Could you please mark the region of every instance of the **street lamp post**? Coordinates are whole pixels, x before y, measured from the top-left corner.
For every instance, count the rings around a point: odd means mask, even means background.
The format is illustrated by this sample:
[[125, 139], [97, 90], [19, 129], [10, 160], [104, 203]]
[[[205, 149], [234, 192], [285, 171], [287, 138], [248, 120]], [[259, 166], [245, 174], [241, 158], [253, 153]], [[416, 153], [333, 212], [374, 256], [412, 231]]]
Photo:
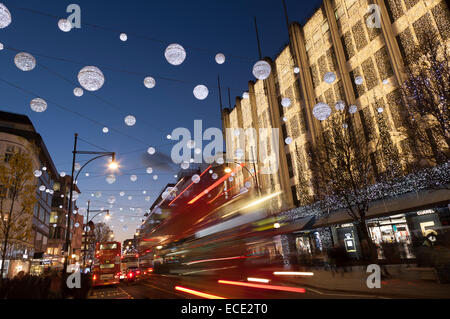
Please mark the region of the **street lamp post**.
[[[90, 210], [90, 201], [88, 201], [87, 215], [86, 218], [86, 225], [84, 231], [85, 231], [84, 249], [83, 267], [83, 271], [85, 269], [86, 265], [86, 255], [87, 251], [88, 235], [87, 227], [89, 223], [91, 221], [97, 216], [102, 213], [105, 212], [107, 213], [107, 216], [109, 216], [109, 210]], [[97, 214], [92, 217], [91, 220], [89, 220], [89, 214], [90, 212], [94, 213], [97, 212]]]
[[[82, 151], [78, 151], [77, 146], [78, 134], [75, 132], [73, 155], [72, 170], [70, 186], [70, 192], [69, 197], [67, 225], [66, 232], [66, 240], [65, 249], [66, 257], [64, 261], [64, 268], [67, 273], [68, 259], [70, 255], [71, 250], [70, 239], [70, 233], [71, 219], [73, 206], [72, 202], [73, 196], [73, 190], [74, 182], [76, 182], [79, 175], [84, 167], [91, 162], [97, 159], [102, 157], [111, 156], [112, 160], [109, 166], [112, 169], [116, 169], [118, 166], [115, 160], [115, 152], [104, 152]], [[75, 178], [74, 177], [76, 156], [78, 154], [91, 154], [98, 155], [85, 163], [80, 169], [77, 174]]]

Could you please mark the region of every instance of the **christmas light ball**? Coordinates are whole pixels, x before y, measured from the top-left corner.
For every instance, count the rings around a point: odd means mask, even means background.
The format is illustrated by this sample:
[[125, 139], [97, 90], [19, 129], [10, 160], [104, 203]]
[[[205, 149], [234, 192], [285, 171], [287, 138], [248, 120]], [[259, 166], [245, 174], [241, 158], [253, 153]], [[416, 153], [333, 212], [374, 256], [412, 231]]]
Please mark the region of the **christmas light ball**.
[[126, 42], [128, 38], [126, 33], [121, 33], [119, 37], [121, 41], [125, 42], [125, 40]]
[[47, 109], [47, 105], [46, 101], [40, 98], [36, 98], [32, 100], [31, 99], [30, 105], [31, 109], [36, 112], [43, 112]]
[[351, 105], [349, 108], [349, 113], [353, 114], [357, 112], [357, 106], [355, 105]]
[[122, 191], [118, 194], [122, 197], [125, 195], [125, 192]]
[[151, 155], [155, 154], [156, 151], [154, 147], [149, 147], [147, 151], [147, 153]]
[[314, 106], [313, 111], [313, 116], [317, 118], [318, 120], [323, 121], [327, 119], [331, 114], [331, 109], [328, 105], [328, 104], [321, 102], [320, 102]]
[[234, 178], [230, 176], [228, 180], [231, 182], [235, 179]]
[[378, 113], [381, 113], [385, 110], [381, 107], [380, 107], [377, 109]]
[[170, 44], [166, 49], [164, 54], [167, 61], [171, 64], [176, 66], [182, 64], [184, 61], [186, 57], [186, 52], [184, 48], [180, 45], [178, 44]]
[[248, 189], [251, 188], [252, 185], [250, 181], [246, 181], [248, 182], [245, 182], [244, 186]]
[[204, 100], [208, 96], [209, 92], [208, 88], [204, 85], [198, 85], [194, 88], [193, 92], [194, 96], [199, 100]]
[[153, 180], [158, 180], [158, 175], [154, 175], [153, 178]]
[[0, 29], [1, 29], [5, 28], [11, 24], [12, 20], [11, 14], [6, 6], [2, 3], [0, 3]]
[[147, 175], [148, 174], [152, 174], [153, 172], [153, 171], [152, 167], [148, 167], [146, 170]]
[[289, 107], [291, 104], [291, 100], [288, 98], [283, 98], [281, 101], [282, 106], [285, 107]]
[[385, 79], [381, 82], [385, 85], [389, 84], [389, 80], [387, 79]]
[[243, 157], [244, 157], [244, 151], [241, 149], [237, 149], [235, 152], [235, 157], [239, 159]]
[[107, 133], [109, 132], [109, 129], [106, 127], [105, 126], [102, 130], [102, 132], [106, 134]]
[[0, 42], [0, 51], [4, 49], [4, 47], [3, 43]]
[[253, 74], [256, 78], [260, 80], [264, 80], [268, 78], [270, 74], [271, 70], [271, 67], [269, 63], [263, 60], [259, 60], [261, 61], [256, 62], [253, 68]]
[[193, 183], [199, 183], [200, 181], [200, 176], [196, 174], [194, 175], [193, 175], [191, 179]]
[[43, 185], [42, 184], [39, 188], [40, 191], [45, 191], [46, 187]]
[[225, 55], [221, 53], [218, 53], [215, 57], [215, 59], [216, 63], [221, 64], [223, 64], [225, 61]]
[[332, 84], [336, 79], [336, 75], [332, 72], [327, 72], [324, 77], [324, 81], [329, 84]]
[[346, 123], [344, 123], [343, 126], [344, 129], [347, 129], [348, 128], [348, 124]]
[[20, 52], [15, 56], [14, 61], [16, 66], [21, 70], [25, 72], [33, 70], [36, 66], [36, 60], [31, 54], [24, 52]]
[[291, 137], [287, 137], [285, 140], [285, 143], [288, 145], [290, 145], [292, 142], [293, 141]]
[[244, 92], [242, 96], [244, 99], [248, 99], [249, 97], [249, 93], [248, 92]]
[[213, 180], [216, 180], [218, 178], [218, 174], [217, 173], [213, 173], [211, 176]]
[[98, 198], [102, 197], [102, 193], [100, 192], [96, 192], [95, 195], [96, 198]]
[[224, 158], [220, 157], [216, 159], [216, 162], [220, 165], [222, 165], [224, 162]]
[[335, 108], [337, 111], [341, 111], [345, 109], [345, 103], [342, 101], [338, 101], [337, 103], [336, 101]]
[[173, 139], [172, 138], [172, 136], [170, 134], [165, 137], [169, 140]]
[[78, 76], [78, 80], [81, 86], [85, 89], [89, 91], [96, 91], [100, 89], [104, 84], [105, 80], [104, 76], [101, 70], [98, 68], [94, 66], [87, 66], [83, 68], [79, 72]]
[[74, 169], [77, 171], [81, 169], [81, 165], [79, 163], [75, 163]]
[[288, 121], [287, 117], [283, 117], [283, 121], [286, 122]]
[[184, 160], [181, 164], [181, 168], [185, 170], [189, 168], [190, 164], [189, 162], [185, 161]]
[[294, 67], [294, 73], [296, 74], [300, 73], [300, 68], [298, 67]]
[[70, 23], [67, 19], [60, 19], [58, 22], [58, 26], [60, 30], [64, 32], [68, 32], [71, 31], [72, 27], [71, 21]]
[[73, 91], [73, 93], [76, 97], [80, 97], [83, 96], [84, 92], [82, 88], [77, 87], [77, 89], [76, 87]]
[[109, 198], [108, 196], [108, 203], [112, 204], [115, 203], [116, 199], [114, 196], [110, 196]]
[[80, 225], [78, 222], [74, 224], [74, 225], [77, 229]]
[[361, 76], [357, 76], [355, 79], [355, 84], [360, 85], [363, 83], [363, 77]]
[[60, 175], [61, 177], [65, 177], [66, 175], [66, 173], [65, 172], [61, 172]]
[[156, 82], [154, 78], [149, 76], [144, 79], [144, 85], [145, 87], [151, 89], [149, 88], [154, 88], [156, 84]]
[[149, 202], [151, 198], [149, 197], [151, 196], [147, 196], [146, 198], [145, 196], [145, 201]]
[[136, 123], [136, 118], [134, 117], [135, 116], [129, 115], [125, 117], [124, 121], [127, 126], [134, 126]]
[[196, 148], [194, 151], [195, 155], [196, 153], [197, 155], [202, 153], [202, 150], [200, 148]]
[[130, 179], [132, 182], [136, 182], [137, 180], [137, 176], [136, 175], [132, 175], [131, 174]]
[[112, 175], [108, 175], [105, 179], [106, 180], [108, 184], [113, 184], [116, 180], [116, 179], [115, 175], [111, 174]]

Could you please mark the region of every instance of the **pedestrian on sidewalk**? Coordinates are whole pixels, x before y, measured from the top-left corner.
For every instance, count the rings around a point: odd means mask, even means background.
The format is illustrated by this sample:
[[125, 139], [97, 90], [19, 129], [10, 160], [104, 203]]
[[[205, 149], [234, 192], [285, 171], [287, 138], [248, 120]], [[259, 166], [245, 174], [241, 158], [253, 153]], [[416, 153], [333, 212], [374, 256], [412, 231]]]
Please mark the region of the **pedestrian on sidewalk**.
[[438, 283], [443, 284], [450, 283], [450, 232], [438, 235], [436, 239], [436, 243], [433, 247], [433, 263]]
[[61, 273], [58, 271], [54, 271], [50, 277], [50, 285], [48, 293], [48, 299], [62, 299], [62, 284]]

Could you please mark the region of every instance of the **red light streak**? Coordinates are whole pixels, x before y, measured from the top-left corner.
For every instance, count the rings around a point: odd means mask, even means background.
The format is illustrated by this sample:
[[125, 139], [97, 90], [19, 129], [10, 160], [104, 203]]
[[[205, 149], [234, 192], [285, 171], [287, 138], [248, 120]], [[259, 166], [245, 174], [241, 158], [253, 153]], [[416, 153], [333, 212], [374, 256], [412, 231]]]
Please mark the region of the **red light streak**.
[[231, 176], [231, 174], [237, 171], [239, 167], [240, 168], [242, 167], [246, 164], [241, 164], [229, 173], [225, 175], [217, 181], [204, 190], [198, 195], [190, 201], [189, 200], [188, 204], [192, 204], [198, 200], [202, 197], [220, 184], [224, 181]]
[[175, 286], [175, 290], [181, 291], [195, 295], [201, 297], [208, 299], [226, 299], [226, 298], [214, 295], [201, 292], [186, 288], [179, 286]]
[[[170, 202], [168, 206], [171, 206], [182, 194], [194, 184], [194, 182], [193, 182], [188, 186], [177, 196], [176, 197], [175, 199]], [[206, 170], [201, 173], [199, 177], [203, 176], [212, 166], [211, 164]]]
[[305, 293], [307, 291], [303, 288], [300, 288], [284, 286], [266, 285], [261, 284], [257, 284], [242, 282], [231, 281], [223, 280], [218, 280], [218, 283], [232, 285], [248, 287], [265, 289], [282, 291], [293, 292], [301, 293]]

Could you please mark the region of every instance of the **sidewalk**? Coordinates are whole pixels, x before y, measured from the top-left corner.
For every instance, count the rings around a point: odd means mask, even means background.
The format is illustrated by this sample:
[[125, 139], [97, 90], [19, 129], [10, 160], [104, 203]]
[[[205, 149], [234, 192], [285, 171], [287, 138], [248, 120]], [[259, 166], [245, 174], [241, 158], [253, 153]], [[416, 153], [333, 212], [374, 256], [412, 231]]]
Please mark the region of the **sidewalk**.
[[[410, 267], [397, 267], [388, 265], [388, 270], [392, 277], [381, 280], [381, 288], [375, 288], [371, 289], [367, 287], [366, 281], [370, 273], [366, 273], [364, 267], [354, 267], [351, 272], [343, 272], [339, 269], [339, 273], [334, 273], [330, 271], [321, 269], [308, 269], [304, 268], [298, 271], [313, 272], [314, 276], [277, 276], [278, 280], [288, 283], [293, 283], [297, 285], [304, 285], [305, 288], [317, 288], [331, 291], [359, 293], [363, 292], [368, 294], [394, 298], [428, 298], [445, 299], [450, 298], [450, 284], [440, 284], [432, 280], [421, 280], [421, 271], [416, 268]], [[262, 270], [268, 274], [274, 271], [291, 271], [286, 269], [274, 268], [266, 268]]]

